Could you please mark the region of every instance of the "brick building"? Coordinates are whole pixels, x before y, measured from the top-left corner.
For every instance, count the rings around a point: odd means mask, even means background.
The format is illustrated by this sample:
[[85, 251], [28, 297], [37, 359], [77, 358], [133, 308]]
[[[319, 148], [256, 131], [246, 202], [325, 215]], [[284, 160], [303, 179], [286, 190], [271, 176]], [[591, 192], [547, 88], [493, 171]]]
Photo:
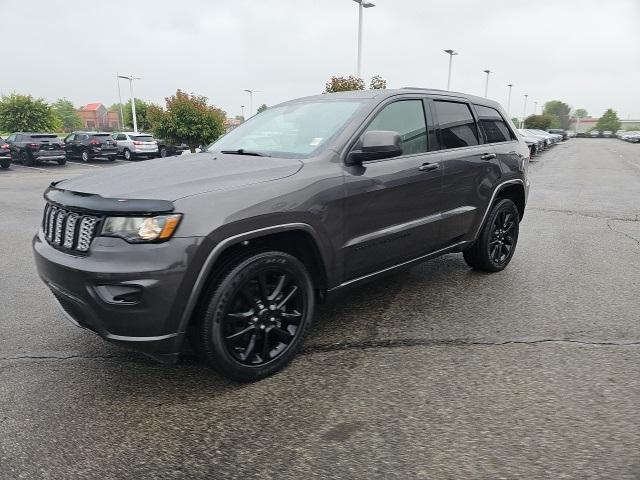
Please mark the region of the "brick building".
[[103, 130], [110, 131], [120, 129], [120, 123], [119, 112], [108, 111], [106, 107], [101, 103], [97, 102], [88, 104], [80, 108], [77, 112], [83, 122], [83, 128], [87, 130]]

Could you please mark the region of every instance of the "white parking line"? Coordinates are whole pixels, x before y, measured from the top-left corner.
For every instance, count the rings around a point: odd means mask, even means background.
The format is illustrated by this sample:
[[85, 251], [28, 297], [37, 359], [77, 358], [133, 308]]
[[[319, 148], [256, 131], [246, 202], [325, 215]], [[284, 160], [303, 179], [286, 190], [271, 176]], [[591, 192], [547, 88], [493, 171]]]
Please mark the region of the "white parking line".
[[104, 166], [89, 164], [84, 162], [70, 161], [68, 159], [67, 163], [71, 163], [73, 164], [85, 166], [95, 168], [105, 168]]

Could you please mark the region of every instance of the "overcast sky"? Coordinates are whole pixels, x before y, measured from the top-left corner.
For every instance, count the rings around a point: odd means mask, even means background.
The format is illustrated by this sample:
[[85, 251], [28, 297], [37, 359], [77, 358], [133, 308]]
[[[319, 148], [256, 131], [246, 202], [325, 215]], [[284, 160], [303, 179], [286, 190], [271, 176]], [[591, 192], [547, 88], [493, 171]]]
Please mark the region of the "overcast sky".
[[[4, 54], [0, 77], [0, 91], [27, 93], [52, 101], [64, 96], [78, 105], [98, 101], [108, 105], [117, 101], [116, 72], [133, 74], [144, 78], [135, 84], [135, 96], [164, 105], [164, 98], [179, 89], [205, 95], [232, 116], [240, 113], [240, 105], [249, 105], [245, 88], [261, 91], [254, 96], [254, 107], [321, 92], [328, 77], [356, 73], [357, 5], [351, 0], [113, 0], [94, 2], [75, 0], [0, 0]], [[609, 106], [617, 110], [621, 118], [640, 118], [640, 0], [373, 0], [376, 6], [365, 10], [363, 44], [363, 77], [379, 74], [387, 79], [389, 88], [408, 86], [446, 88], [448, 56], [443, 49], [455, 49], [452, 80], [452, 90], [482, 95], [484, 91], [484, 69], [492, 69], [488, 96], [506, 105], [508, 83], [514, 83], [511, 110], [513, 117], [522, 115], [524, 93], [529, 94], [529, 114], [534, 103], [558, 98], [597, 117]]]

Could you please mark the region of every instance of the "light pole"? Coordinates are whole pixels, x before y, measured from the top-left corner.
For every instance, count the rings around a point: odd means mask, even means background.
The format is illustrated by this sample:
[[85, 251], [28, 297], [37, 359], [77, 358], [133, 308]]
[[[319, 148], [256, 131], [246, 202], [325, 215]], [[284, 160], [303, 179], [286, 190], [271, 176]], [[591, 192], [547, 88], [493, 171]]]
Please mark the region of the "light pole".
[[248, 93], [249, 93], [249, 116], [250, 118], [253, 114], [253, 94], [258, 92], [260, 91], [255, 90], [247, 89], [242, 90]]
[[510, 110], [511, 96], [513, 84], [508, 84], [507, 86], [509, 87], [508, 94], [507, 111], [509, 114], [510, 116]]
[[452, 58], [454, 55], [458, 55], [458, 52], [455, 51], [451, 49], [443, 50], [451, 57], [449, 58], [448, 77], [447, 86], [447, 90], [450, 90], [450, 86], [452, 70]]
[[534, 103], [534, 115], [537, 115], [537, 107], [538, 103], [536, 100]]
[[358, 34], [357, 57], [357, 77], [360, 78], [361, 74], [361, 67], [362, 45], [362, 30], [363, 8], [370, 8], [376, 5], [366, 0], [353, 0], [359, 4], [358, 11]]
[[126, 76], [122, 75], [118, 75], [118, 78], [121, 78], [129, 80], [130, 86], [131, 107], [132, 109], [133, 124], [134, 132], [138, 133], [137, 127], [137, 123], [135, 105], [135, 99], [133, 89], [133, 80], [139, 80], [139, 77], [133, 77], [132, 75]]
[[491, 71], [487, 69], [488, 70], [484, 70], [484, 73], [486, 73], [485, 90], [484, 97], [487, 98], [488, 92], [489, 77], [490, 73], [492, 73]]
[[243, 121], [245, 120], [244, 113], [244, 107], [246, 106], [242, 105], [241, 106], [241, 115], [243, 119]]
[[524, 128], [524, 125], [526, 113], [526, 108], [527, 104], [528, 94], [525, 94], [524, 97], [523, 114], [522, 119], [522, 123], [521, 128]]
[[119, 127], [120, 129], [124, 129], [123, 121], [123, 107], [121, 95], [121, 91], [119, 81], [120, 78], [118, 74], [116, 75], [118, 91], [119, 105], [120, 112], [119, 123]]

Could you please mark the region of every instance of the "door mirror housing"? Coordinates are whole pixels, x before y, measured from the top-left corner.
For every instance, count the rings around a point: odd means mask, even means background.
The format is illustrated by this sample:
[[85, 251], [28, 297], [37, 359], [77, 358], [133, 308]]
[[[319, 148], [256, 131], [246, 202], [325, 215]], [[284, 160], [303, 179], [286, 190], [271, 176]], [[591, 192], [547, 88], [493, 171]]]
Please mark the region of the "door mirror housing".
[[399, 133], [395, 131], [379, 130], [372, 130], [364, 133], [359, 142], [359, 148], [349, 153], [345, 163], [348, 165], [358, 165], [365, 161], [385, 159], [402, 155], [401, 137]]

